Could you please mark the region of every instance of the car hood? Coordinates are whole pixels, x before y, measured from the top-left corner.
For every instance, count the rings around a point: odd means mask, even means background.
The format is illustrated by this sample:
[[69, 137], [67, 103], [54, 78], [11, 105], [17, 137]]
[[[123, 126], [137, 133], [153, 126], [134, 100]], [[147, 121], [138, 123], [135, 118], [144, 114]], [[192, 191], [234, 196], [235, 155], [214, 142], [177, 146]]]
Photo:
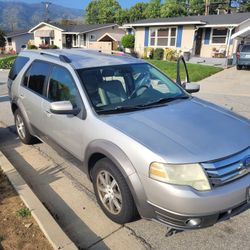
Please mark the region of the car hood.
[[165, 106], [133, 112], [102, 116], [102, 120], [106, 123], [122, 132], [135, 140], [163, 158], [167, 163], [185, 163], [204, 162], [222, 158], [236, 153], [250, 146], [250, 122], [246, 119], [222, 108], [208, 102], [196, 98], [192, 98], [187, 100], [180, 100], [172, 102]]

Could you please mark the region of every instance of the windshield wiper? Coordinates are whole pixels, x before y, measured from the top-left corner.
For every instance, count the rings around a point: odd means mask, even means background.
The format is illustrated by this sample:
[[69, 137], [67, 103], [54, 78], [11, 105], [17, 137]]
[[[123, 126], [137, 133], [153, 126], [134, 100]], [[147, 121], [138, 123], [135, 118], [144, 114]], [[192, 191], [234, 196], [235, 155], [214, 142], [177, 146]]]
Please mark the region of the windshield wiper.
[[136, 107], [143, 107], [156, 106], [160, 104], [168, 103], [175, 100], [184, 99], [188, 99], [191, 97], [189, 96], [176, 96], [174, 97], [167, 97], [161, 98], [151, 102], [148, 102], [144, 104], [139, 105]]
[[118, 106], [112, 109], [98, 109], [97, 112], [99, 114], [116, 113], [119, 112], [119, 111], [124, 112], [134, 111], [140, 109], [140, 107], [136, 106]]

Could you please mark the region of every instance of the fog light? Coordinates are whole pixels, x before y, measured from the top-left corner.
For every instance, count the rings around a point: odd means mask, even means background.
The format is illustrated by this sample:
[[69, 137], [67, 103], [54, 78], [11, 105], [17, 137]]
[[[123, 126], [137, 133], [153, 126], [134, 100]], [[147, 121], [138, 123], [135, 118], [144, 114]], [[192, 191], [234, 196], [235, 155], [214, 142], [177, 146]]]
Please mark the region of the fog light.
[[199, 218], [192, 218], [194, 219], [190, 219], [186, 221], [186, 224], [191, 227], [196, 227], [200, 225], [201, 221], [201, 219]]

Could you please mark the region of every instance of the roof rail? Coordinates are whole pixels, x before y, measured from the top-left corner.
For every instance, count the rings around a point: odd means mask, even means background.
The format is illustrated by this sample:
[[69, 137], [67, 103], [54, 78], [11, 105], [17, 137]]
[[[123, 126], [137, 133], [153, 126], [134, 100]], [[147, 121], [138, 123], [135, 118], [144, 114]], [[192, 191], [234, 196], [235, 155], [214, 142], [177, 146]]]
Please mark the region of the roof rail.
[[131, 54], [120, 51], [112, 50], [98, 50], [98, 52], [106, 54], [117, 55], [118, 56], [122, 56], [133, 57]]
[[42, 52], [44, 51], [40, 52], [40, 55], [44, 55], [54, 57], [59, 58], [60, 61], [67, 63], [71, 63], [71, 61], [68, 57], [64, 55], [60, 55], [55, 53], [47, 52]]
[[85, 52], [86, 51], [100, 52], [99, 53], [114, 55], [121, 56], [133, 57], [132, 55], [121, 51], [111, 50], [94, 49], [79, 49], [79, 51]]

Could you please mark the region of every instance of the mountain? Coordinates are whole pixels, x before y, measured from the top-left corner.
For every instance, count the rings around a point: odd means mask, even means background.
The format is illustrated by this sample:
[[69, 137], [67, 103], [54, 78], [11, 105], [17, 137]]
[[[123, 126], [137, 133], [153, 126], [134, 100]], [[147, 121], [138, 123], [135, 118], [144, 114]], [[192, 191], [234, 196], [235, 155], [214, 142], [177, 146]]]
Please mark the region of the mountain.
[[[28, 29], [36, 25], [40, 22], [45, 20], [45, 10], [44, 6], [40, 3], [30, 4], [21, 2], [0, 1], [0, 29], [7, 31], [14, 31]], [[83, 10], [76, 9], [64, 7], [59, 5], [52, 4], [49, 8], [49, 19], [52, 21], [57, 21], [61, 19], [74, 19], [83, 20]]]

